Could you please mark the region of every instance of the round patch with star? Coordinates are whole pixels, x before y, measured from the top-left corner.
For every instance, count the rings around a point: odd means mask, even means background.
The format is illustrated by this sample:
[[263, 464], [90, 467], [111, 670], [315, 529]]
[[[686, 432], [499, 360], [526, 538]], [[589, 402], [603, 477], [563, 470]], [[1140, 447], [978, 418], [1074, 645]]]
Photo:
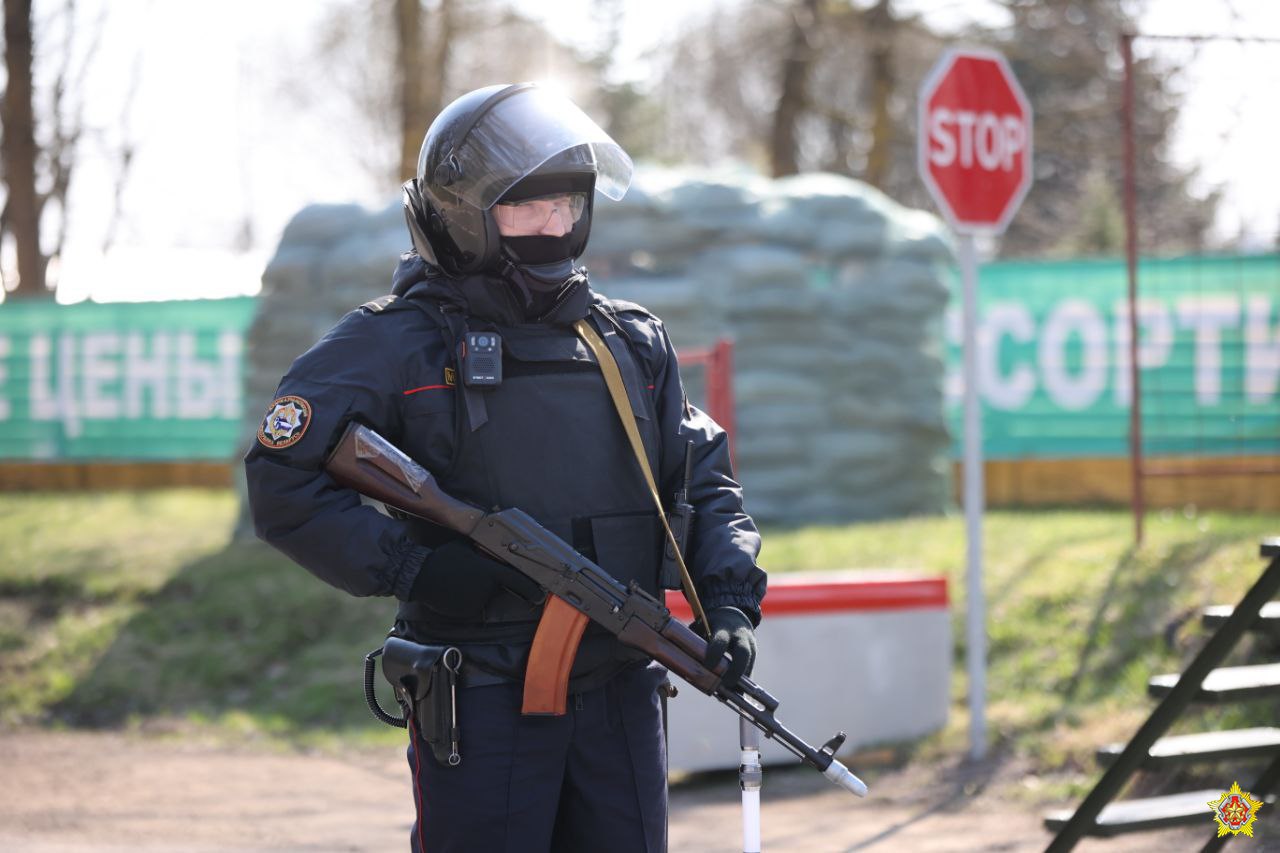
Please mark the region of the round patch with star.
[[293, 445], [302, 438], [311, 420], [311, 405], [301, 397], [289, 395], [275, 400], [263, 421], [257, 435], [258, 441], [267, 448], [280, 449]]

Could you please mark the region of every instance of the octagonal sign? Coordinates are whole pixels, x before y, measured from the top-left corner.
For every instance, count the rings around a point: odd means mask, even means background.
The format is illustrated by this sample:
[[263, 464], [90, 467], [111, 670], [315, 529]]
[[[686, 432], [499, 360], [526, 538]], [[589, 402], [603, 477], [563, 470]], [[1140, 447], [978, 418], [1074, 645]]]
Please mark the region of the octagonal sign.
[[1032, 177], [1032, 108], [1004, 58], [995, 52], [968, 49], [948, 51], [937, 63], [919, 89], [918, 165], [921, 177], [952, 227], [961, 232], [998, 234], [1004, 231], [1030, 186]]

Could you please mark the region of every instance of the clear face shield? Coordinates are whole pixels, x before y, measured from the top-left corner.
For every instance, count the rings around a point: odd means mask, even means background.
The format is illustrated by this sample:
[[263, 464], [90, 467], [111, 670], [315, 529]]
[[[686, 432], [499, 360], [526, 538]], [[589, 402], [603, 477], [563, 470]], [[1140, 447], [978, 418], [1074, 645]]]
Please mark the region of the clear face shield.
[[[565, 96], [534, 86], [514, 93], [498, 101], [482, 114], [436, 172], [434, 181], [476, 208], [489, 209], [514, 185], [556, 155], [581, 147], [594, 165], [596, 189], [615, 201], [623, 197], [631, 181], [633, 169], [632, 160], [610, 136]], [[420, 157], [419, 170], [421, 174], [425, 166]]]

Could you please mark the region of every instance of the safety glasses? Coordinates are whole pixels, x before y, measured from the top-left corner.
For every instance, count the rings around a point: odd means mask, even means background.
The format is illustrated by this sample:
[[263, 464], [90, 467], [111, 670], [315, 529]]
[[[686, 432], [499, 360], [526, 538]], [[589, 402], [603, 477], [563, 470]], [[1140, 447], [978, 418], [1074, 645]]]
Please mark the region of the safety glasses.
[[563, 228], [567, 231], [580, 219], [586, 204], [586, 193], [567, 193], [522, 200], [517, 202], [494, 204], [492, 211], [499, 226], [505, 234], [535, 234], [543, 230], [554, 215], [558, 215]]

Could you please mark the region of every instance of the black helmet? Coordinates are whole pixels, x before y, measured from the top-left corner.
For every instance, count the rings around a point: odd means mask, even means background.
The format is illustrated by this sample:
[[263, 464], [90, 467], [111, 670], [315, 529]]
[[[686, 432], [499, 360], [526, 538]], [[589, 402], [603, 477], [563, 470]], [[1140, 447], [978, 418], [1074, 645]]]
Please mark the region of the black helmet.
[[[619, 145], [567, 98], [531, 83], [483, 87], [461, 96], [446, 107], [430, 125], [421, 147], [416, 177], [404, 183], [402, 198], [409, 230], [418, 255], [453, 276], [499, 267], [505, 247], [490, 208], [500, 200], [519, 200], [554, 191], [587, 192], [586, 209], [562, 243], [565, 256], [571, 260], [583, 254], [589, 234], [592, 190], [597, 189], [614, 200], [622, 198], [631, 182], [632, 162]], [[506, 261], [521, 264], [519, 253], [508, 250]]]

